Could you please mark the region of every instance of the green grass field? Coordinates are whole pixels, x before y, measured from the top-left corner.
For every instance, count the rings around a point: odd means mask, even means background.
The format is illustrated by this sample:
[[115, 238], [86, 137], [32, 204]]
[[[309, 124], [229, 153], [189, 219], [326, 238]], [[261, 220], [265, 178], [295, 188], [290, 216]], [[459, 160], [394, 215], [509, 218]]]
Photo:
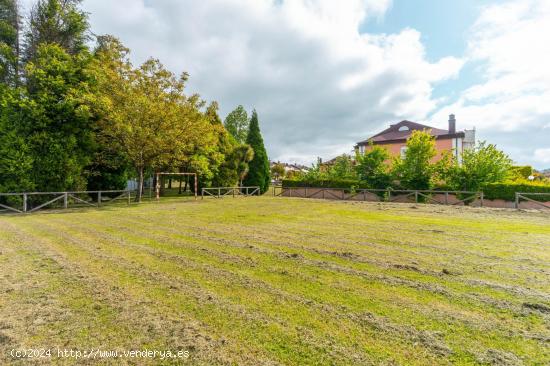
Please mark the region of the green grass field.
[[[65, 212], [47, 212], [26, 216], [0, 216], [0, 365], [28, 362], [11, 358], [10, 349], [45, 348], [122, 350], [137, 349], [187, 350], [188, 359], [125, 359], [80, 360], [85, 364], [119, 364], [368, 365], [550, 365], [550, 214], [422, 205], [337, 202], [283, 198], [257, 197], [175, 201]], [[42, 364], [74, 364], [75, 360], [53, 357]]]

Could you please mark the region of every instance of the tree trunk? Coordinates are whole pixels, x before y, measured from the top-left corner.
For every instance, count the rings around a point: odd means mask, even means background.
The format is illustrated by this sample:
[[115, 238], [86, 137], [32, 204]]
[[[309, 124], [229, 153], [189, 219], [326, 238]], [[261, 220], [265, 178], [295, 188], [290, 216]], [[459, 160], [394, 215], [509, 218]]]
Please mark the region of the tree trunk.
[[144, 168], [142, 167], [138, 167], [138, 175], [139, 179], [138, 186], [138, 193], [136, 198], [136, 202], [141, 203], [143, 191], [144, 173]]
[[168, 188], [171, 189], [172, 189], [172, 177], [169, 178]]

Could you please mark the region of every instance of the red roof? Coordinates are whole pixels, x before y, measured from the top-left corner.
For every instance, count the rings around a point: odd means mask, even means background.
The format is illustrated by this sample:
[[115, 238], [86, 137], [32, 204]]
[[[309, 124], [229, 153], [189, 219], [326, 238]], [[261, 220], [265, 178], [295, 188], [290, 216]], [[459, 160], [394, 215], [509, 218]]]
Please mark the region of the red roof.
[[451, 133], [447, 130], [440, 129], [410, 121], [404, 120], [373, 136], [366, 140], [356, 143], [359, 145], [365, 145], [371, 142], [380, 144], [405, 140], [416, 130], [429, 130], [432, 136], [438, 138], [445, 137], [449, 138], [458, 137], [464, 137], [464, 132]]

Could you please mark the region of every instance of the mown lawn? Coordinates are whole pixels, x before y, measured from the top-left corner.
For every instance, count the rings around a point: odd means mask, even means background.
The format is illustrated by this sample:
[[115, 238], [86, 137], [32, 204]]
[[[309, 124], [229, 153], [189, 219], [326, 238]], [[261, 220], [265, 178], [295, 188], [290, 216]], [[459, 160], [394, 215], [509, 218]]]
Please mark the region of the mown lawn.
[[[24, 216], [0, 216], [0, 364], [27, 363], [10, 357], [13, 348], [42, 348], [123, 350], [136, 349], [189, 350], [189, 359], [126, 359], [80, 360], [85, 364], [131, 364], [372, 365], [550, 365], [550, 213], [539, 213], [400, 204], [357, 203], [263, 197], [253, 198], [189, 200], [64, 212], [47, 212]], [[75, 360], [52, 357], [42, 363], [75, 364]]]

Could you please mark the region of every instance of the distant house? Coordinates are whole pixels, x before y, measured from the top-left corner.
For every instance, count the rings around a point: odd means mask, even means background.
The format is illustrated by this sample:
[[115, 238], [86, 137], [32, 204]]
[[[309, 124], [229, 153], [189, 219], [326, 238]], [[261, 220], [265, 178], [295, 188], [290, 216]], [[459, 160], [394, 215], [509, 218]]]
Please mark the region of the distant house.
[[454, 115], [449, 115], [448, 130], [440, 129], [417, 123], [405, 120], [391, 126], [385, 130], [363, 141], [357, 143], [355, 147], [361, 154], [370, 148], [370, 144], [386, 147], [392, 156], [399, 156], [404, 157], [406, 154], [406, 142], [414, 130], [424, 130], [429, 131], [431, 135], [435, 137], [437, 153], [437, 156], [433, 159], [436, 161], [440, 159], [443, 151], [452, 151], [458, 161], [461, 161], [463, 151], [474, 147], [475, 143], [475, 129], [460, 131], [456, 131], [456, 120]]
[[294, 172], [306, 173], [309, 169], [307, 166], [302, 165], [294, 163], [294, 164], [287, 163], [278, 161], [276, 162], [271, 161], [270, 164], [270, 168], [274, 168], [272, 167], [276, 165], [281, 165], [285, 168], [285, 173]]

